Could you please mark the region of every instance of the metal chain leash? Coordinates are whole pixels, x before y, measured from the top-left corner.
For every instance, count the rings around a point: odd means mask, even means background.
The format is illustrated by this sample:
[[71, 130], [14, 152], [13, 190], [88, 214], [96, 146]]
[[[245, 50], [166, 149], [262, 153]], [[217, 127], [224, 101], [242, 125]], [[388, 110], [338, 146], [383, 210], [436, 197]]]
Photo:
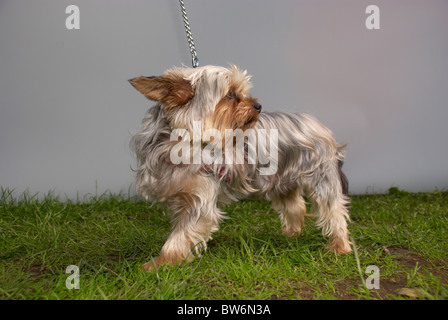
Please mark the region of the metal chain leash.
[[197, 56], [196, 48], [195, 47], [193, 38], [186, 11], [185, 7], [184, 2], [183, 0], [179, 0], [180, 5], [185, 28], [187, 37], [188, 44], [190, 49], [190, 51], [192, 58], [192, 66], [195, 68], [199, 66], [199, 60]]

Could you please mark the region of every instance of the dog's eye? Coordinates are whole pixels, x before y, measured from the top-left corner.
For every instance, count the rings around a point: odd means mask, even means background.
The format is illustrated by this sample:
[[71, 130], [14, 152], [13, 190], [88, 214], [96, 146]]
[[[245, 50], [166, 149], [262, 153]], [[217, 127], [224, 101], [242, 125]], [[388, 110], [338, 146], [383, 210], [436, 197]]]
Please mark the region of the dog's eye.
[[231, 100], [234, 100], [239, 103], [240, 102], [240, 98], [239, 97], [235, 92], [236, 91], [231, 90], [227, 93], [226, 97]]
[[235, 99], [236, 97], [235, 92], [232, 90], [231, 90], [227, 93], [226, 97], [229, 99]]

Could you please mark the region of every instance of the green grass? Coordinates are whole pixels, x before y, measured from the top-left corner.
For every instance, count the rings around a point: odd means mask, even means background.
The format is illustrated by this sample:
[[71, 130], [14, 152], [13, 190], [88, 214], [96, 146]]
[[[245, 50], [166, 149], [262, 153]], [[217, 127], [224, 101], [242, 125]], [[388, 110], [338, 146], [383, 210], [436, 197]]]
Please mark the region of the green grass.
[[[169, 217], [161, 209], [122, 195], [106, 195], [94, 197], [83, 202], [62, 201], [50, 193], [42, 198], [25, 194], [15, 197], [10, 189], [0, 189], [0, 299], [277, 299], [448, 299], [448, 240], [448, 192], [410, 194], [392, 187], [387, 195], [352, 196], [350, 232], [357, 249], [355, 253], [342, 256], [325, 251], [327, 241], [313, 224], [313, 218], [306, 218], [306, 225], [301, 237], [285, 238], [281, 233], [280, 221], [268, 202], [260, 201], [235, 203], [224, 208], [230, 219], [225, 220], [210, 242], [208, 250], [202, 257], [181, 266], [161, 269], [153, 273], [143, 273], [139, 267], [159, 252], [170, 231]], [[365, 270], [368, 265], [377, 265], [380, 270], [380, 289], [368, 290], [364, 284], [368, 276]], [[68, 290], [65, 285], [68, 275], [65, 271], [70, 264], [80, 268], [80, 290]], [[399, 294], [403, 288], [408, 288], [417, 295]]]

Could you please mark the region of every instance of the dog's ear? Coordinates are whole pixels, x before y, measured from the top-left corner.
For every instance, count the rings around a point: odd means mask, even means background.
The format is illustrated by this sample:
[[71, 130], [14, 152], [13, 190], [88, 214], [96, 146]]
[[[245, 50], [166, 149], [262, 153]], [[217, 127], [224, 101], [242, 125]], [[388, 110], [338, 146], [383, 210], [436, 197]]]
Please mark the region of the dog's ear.
[[176, 74], [168, 74], [157, 77], [143, 77], [143, 76], [131, 79], [129, 81], [134, 87], [149, 99], [156, 101], [164, 102], [173, 106], [180, 106], [186, 104], [192, 97], [194, 93], [193, 89], [189, 81]]

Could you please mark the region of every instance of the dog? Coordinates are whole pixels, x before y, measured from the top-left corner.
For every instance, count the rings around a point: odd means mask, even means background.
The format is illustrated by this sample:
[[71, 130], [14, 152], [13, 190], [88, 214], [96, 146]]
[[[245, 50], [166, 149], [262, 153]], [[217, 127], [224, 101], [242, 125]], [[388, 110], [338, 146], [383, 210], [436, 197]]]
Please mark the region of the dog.
[[[349, 220], [349, 203], [347, 178], [341, 170], [345, 154], [345, 145], [338, 144], [330, 130], [310, 115], [281, 112], [261, 112], [262, 107], [258, 100], [250, 95], [251, 77], [247, 72], [233, 65], [229, 67], [207, 66], [193, 68], [183, 67], [170, 69], [160, 76], [134, 78], [128, 81], [148, 99], [155, 101], [156, 105], [149, 109], [139, 129], [131, 138], [131, 146], [137, 156], [136, 181], [136, 192], [148, 201], [162, 203], [168, 206], [172, 214], [172, 231], [158, 256], [142, 266], [144, 271], [152, 271], [163, 265], [173, 265], [191, 260], [205, 250], [213, 232], [217, 231], [219, 223], [224, 217], [224, 212], [219, 209], [221, 205], [247, 198], [268, 199], [279, 214], [282, 224], [283, 234], [290, 237], [299, 235], [303, 229], [306, 210], [305, 196], [311, 204], [316, 218], [316, 225], [321, 228], [324, 237], [329, 237], [328, 249], [339, 254], [347, 254], [352, 250], [347, 227]], [[239, 162], [234, 160], [239, 157], [229, 153], [236, 152], [235, 140], [243, 134], [242, 151]], [[258, 148], [255, 144], [272, 140], [269, 151]], [[209, 158], [196, 157], [208, 147]], [[230, 139], [223, 139], [229, 131], [236, 132]], [[259, 140], [250, 139], [255, 135]], [[252, 136], [244, 135], [250, 131]]]

